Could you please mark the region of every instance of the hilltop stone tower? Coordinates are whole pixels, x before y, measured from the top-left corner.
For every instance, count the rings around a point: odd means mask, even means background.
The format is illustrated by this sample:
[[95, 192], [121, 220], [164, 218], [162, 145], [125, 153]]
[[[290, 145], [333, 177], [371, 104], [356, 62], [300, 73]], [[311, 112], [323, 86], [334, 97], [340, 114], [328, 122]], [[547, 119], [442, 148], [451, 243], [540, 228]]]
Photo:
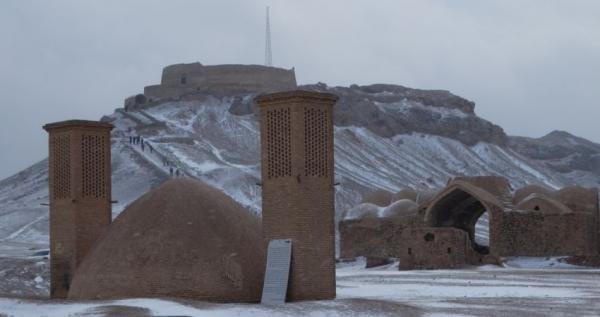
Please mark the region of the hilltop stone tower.
[[50, 298], [66, 298], [75, 270], [91, 247], [111, 221], [111, 155], [110, 132], [114, 126], [107, 123], [93, 121], [72, 120], [47, 124], [43, 127], [49, 134], [49, 187], [50, 209]]
[[265, 243], [272, 239], [292, 238], [292, 257], [290, 278], [287, 295], [287, 300], [305, 300], [330, 299], [335, 297], [335, 250], [334, 205], [333, 106], [338, 98], [331, 94], [297, 90], [258, 96], [255, 100], [260, 109], [262, 184], [262, 210], [263, 232]]

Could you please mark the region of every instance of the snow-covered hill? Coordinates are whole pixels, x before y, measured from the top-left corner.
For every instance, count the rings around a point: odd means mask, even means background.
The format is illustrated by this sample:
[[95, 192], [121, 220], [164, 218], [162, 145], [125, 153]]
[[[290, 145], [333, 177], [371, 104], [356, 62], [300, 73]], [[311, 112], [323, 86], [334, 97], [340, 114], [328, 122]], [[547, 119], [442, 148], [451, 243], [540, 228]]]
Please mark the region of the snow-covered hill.
[[[367, 89], [357, 86], [353, 88], [316, 85], [305, 88], [335, 92], [341, 96], [336, 114], [335, 143], [336, 178], [340, 185], [336, 187], [336, 210], [338, 215], [345, 209], [359, 203], [365, 194], [376, 189], [384, 189], [394, 192], [404, 187], [435, 188], [443, 186], [450, 178], [460, 175], [501, 175], [507, 177], [515, 188], [527, 183], [543, 183], [554, 188], [578, 182], [593, 187], [600, 183], [600, 172], [594, 165], [588, 170], [576, 170], [577, 165], [566, 171], [553, 168], [543, 159], [533, 157], [521, 148], [510, 144], [500, 128], [476, 116], [469, 102], [448, 93], [438, 91], [427, 97], [426, 91], [411, 92], [409, 88], [396, 89], [389, 85]], [[127, 112], [120, 108], [102, 120], [114, 123], [112, 151], [113, 177], [113, 199], [118, 200], [113, 209], [114, 217], [128, 204], [147, 191], [170, 177], [170, 169], [187, 176], [198, 178], [220, 189], [256, 213], [260, 213], [260, 176], [258, 123], [252, 109], [253, 93], [239, 96], [200, 95], [180, 101], [171, 100], [153, 106]], [[48, 227], [48, 207], [40, 204], [48, 203], [47, 186], [47, 161], [44, 160], [21, 172], [0, 182], [0, 241], [47, 243]], [[142, 136], [146, 146], [130, 143], [130, 136]], [[360, 111], [369, 113], [375, 120], [365, 120]]]

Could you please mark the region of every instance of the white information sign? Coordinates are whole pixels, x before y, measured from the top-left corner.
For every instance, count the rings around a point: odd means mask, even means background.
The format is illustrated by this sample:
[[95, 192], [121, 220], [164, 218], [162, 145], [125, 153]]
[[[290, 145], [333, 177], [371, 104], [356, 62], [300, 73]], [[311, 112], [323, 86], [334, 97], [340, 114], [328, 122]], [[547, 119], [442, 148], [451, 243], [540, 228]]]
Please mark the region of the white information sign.
[[269, 242], [268, 248], [267, 261], [261, 304], [266, 304], [270, 305], [277, 304], [284, 304], [286, 297], [289, 276], [292, 246], [292, 239], [274, 239]]

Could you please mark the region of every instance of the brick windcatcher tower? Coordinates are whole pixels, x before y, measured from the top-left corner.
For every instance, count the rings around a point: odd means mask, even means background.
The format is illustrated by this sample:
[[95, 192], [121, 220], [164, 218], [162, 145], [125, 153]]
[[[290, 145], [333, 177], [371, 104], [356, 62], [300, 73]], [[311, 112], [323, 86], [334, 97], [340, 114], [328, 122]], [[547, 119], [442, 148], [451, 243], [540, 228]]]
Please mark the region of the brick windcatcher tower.
[[336, 291], [335, 272], [334, 186], [333, 107], [338, 98], [333, 94], [304, 91], [291, 91], [258, 96], [255, 100], [260, 110], [262, 188], [262, 218], [265, 243], [272, 239], [289, 238], [293, 240], [291, 270], [287, 296], [287, 300], [311, 300], [335, 298]]
[[75, 270], [93, 244], [111, 221], [111, 155], [110, 132], [114, 126], [107, 123], [93, 121], [72, 120], [47, 124], [43, 127], [49, 134], [49, 188], [50, 210], [50, 298], [67, 298], [70, 283]]

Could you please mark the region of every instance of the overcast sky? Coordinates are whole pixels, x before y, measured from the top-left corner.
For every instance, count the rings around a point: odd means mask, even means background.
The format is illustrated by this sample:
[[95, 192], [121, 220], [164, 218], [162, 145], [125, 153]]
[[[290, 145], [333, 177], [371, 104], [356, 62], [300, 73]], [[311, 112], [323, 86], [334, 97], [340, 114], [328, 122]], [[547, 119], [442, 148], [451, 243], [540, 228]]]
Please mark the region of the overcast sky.
[[331, 85], [390, 83], [425, 89], [444, 89], [476, 102], [476, 113], [484, 118], [502, 126], [508, 134], [538, 137], [558, 128], [600, 143], [600, 1], [425, 1], [421, 0], [409, 1], [196, 1], [53, 1], [1, 0], [0, 8], [0, 179], [11, 175], [45, 157], [47, 153], [47, 136], [41, 127], [44, 123], [74, 118], [97, 119], [121, 106], [124, 98], [142, 91], [144, 85], [159, 84], [161, 68], [169, 64], [198, 61], [204, 64], [262, 64], [264, 60], [265, 5], [271, 5], [273, 62], [276, 67], [295, 68], [298, 82], [302, 84], [321, 81]]

